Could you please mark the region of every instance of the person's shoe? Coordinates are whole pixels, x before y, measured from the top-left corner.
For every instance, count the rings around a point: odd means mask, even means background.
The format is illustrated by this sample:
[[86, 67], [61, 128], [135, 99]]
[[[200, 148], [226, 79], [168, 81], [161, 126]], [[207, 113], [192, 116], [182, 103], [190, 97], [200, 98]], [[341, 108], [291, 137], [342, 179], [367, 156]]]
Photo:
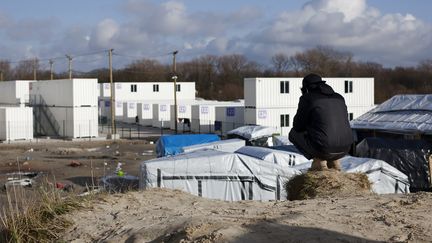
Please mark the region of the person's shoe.
[[333, 169], [338, 171], [342, 171], [341, 170], [340, 160], [336, 160], [332, 161], [328, 161], [328, 165], [327, 163], [329, 169]]
[[326, 160], [322, 160], [318, 158], [314, 158], [310, 169], [308, 170], [313, 171], [321, 171], [328, 170], [327, 163], [327, 161]]

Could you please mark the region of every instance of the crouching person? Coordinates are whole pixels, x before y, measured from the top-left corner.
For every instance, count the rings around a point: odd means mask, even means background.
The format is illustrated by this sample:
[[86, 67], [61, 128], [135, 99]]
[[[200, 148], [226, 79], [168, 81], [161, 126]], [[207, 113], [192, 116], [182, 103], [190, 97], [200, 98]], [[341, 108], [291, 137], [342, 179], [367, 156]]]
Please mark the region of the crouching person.
[[323, 81], [321, 77], [315, 74], [310, 74], [304, 77], [302, 84], [302, 95], [300, 98], [297, 112], [294, 118], [293, 127], [289, 134], [289, 139], [295, 146], [308, 159], [313, 159], [311, 170], [321, 170], [332, 169], [341, 170], [339, 159], [347, 154], [353, 141], [352, 131], [349, 124], [347, 109], [344, 98]]

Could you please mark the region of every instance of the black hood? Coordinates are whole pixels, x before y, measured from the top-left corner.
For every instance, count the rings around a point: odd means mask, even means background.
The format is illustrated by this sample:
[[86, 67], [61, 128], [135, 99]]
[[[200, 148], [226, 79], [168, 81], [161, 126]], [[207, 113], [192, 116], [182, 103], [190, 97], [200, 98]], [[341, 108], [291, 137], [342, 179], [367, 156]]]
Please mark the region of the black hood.
[[332, 95], [336, 92], [332, 89], [332, 87], [324, 83], [319, 83], [321, 84], [317, 85], [311, 89], [311, 92], [317, 92], [326, 95]]

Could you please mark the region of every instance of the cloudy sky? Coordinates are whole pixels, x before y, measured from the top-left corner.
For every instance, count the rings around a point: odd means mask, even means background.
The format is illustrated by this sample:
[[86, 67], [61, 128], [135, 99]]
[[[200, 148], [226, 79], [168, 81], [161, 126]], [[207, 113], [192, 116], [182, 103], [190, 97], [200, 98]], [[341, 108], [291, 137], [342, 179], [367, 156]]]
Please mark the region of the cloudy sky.
[[56, 60], [57, 65], [66, 67], [65, 53], [74, 56], [77, 68], [86, 69], [106, 66], [106, 53], [78, 57], [82, 54], [94, 53], [111, 48], [115, 49], [114, 63], [118, 66], [138, 58], [153, 58], [166, 62], [170, 60], [169, 52], [179, 50], [178, 60], [183, 61], [206, 54], [243, 54], [256, 61], [264, 64], [268, 63], [272, 55], [282, 52], [290, 55], [318, 45], [330, 46], [338, 50], [352, 52], [357, 60], [378, 62], [388, 66], [402, 65], [411, 66], [425, 59], [432, 59], [432, 1], [428, 0], [276, 0], [171, 0], [165, 1], [143, 0], [101, 0], [97, 1], [81, 0], [66, 1], [50, 0], [15, 0], [0, 2], [0, 59], [7, 59], [13, 61], [36, 57], [43, 59], [62, 57]]

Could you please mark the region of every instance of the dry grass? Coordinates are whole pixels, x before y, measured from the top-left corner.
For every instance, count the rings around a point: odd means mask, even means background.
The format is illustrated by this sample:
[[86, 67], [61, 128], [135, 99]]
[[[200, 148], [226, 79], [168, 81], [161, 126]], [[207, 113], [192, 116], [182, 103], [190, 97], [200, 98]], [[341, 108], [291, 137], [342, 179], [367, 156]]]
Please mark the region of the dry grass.
[[13, 187], [7, 190], [8, 205], [2, 208], [0, 214], [0, 242], [51, 242], [60, 240], [60, 235], [71, 223], [62, 216], [62, 215], [80, 207], [82, 198], [71, 195], [62, 195], [62, 192], [52, 186], [47, 186], [39, 188], [37, 197], [26, 197], [24, 189]]
[[347, 173], [330, 170], [331, 171], [312, 171], [296, 176], [286, 183], [285, 188], [287, 192], [289, 200], [301, 200], [319, 197], [342, 197], [363, 195], [371, 193], [371, 186], [367, 176], [361, 173]]

